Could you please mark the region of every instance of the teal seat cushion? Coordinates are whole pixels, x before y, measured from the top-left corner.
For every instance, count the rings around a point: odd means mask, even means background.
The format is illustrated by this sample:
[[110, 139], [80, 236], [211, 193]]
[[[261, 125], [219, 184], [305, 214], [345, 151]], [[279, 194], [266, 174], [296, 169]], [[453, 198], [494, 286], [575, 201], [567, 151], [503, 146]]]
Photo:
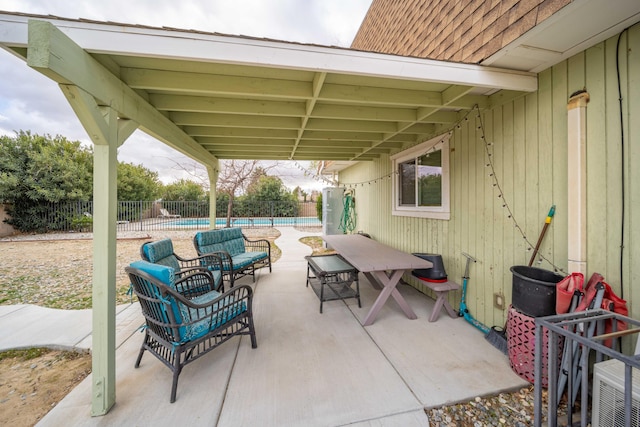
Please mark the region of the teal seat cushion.
[[268, 258], [268, 253], [266, 252], [262, 252], [256, 251], [254, 252], [247, 252], [247, 254], [251, 256], [254, 262], [260, 261], [265, 259]]
[[263, 252], [246, 252], [232, 257], [233, 261], [234, 268], [236, 270], [245, 268], [256, 262], [266, 258], [267, 254]]
[[[257, 261], [264, 259], [268, 256], [263, 252], [244, 252], [246, 253], [239, 254], [232, 257], [232, 259], [234, 270], [242, 270], [250, 266]], [[224, 271], [227, 272], [230, 270], [229, 266], [226, 262], [223, 266]]]
[[[235, 302], [231, 296], [227, 296], [226, 298], [206, 308], [200, 309], [196, 309], [180, 303], [181, 314], [184, 319], [190, 319], [194, 320], [200, 318], [197, 322], [191, 323], [187, 320], [187, 324], [181, 332], [181, 338], [183, 342], [191, 341], [199, 338], [214, 330], [247, 311], [247, 307], [245, 301]], [[206, 304], [211, 302], [220, 296], [220, 293], [213, 291], [192, 299], [191, 302], [198, 304]]]

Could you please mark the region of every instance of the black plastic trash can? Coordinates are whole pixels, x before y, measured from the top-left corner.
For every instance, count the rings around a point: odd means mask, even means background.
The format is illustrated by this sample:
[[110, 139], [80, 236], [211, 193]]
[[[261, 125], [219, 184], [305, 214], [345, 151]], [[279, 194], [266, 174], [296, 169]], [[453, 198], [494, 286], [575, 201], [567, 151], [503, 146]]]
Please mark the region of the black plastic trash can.
[[535, 267], [523, 266], [512, 266], [510, 269], [513, 275], [512, 284], [512, 304], [515, 309], [528, 316], [537, 317], [552, 315], [556, 314], [555, 310], [556, 302], [556, 284], [564, 277], [551, 271]]
[[428, 269], [415, 269], [411, 272], [416, 277], [430, 281], [440, 281], [447, 282], [447, 274], [445, 270], [443, 261], [442, 256], [438, 254], [422, 253], [413, 253], [413, 255], [425, 260], [430, 261], [433, 265], [433, 267]]

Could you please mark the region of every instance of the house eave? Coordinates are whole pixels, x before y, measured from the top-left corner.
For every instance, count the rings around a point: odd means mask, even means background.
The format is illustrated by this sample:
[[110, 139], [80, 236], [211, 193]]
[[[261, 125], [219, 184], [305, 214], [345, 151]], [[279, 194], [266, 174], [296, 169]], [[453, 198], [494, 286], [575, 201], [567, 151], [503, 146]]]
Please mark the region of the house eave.
[[626, 28], [640, 21], [640, 3], [636, 0], [617, 0], [613, 3], [606, 0], [575, 0], [488, 58], [482, 61], [482, 64], [502, 68], [538, 73], [621, 32]]

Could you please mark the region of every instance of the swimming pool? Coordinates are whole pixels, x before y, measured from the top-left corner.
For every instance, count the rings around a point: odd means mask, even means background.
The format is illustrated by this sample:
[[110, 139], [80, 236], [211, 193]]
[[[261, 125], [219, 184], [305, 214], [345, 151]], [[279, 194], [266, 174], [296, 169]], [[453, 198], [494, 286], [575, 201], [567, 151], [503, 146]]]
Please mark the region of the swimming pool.
[[[245, 226], [251, 227], [264, 226], [272, 227], [277, 226], [322, 226], [321, 222], [315, 217], [277, 217], [273, 218], [231, 218], [231, 225], [240, 227]], [[210, 223], [209, 218], [186, 218], [173, 220], [164, 224], [168, 227], [209, 227]], [[226, 226], [226, 218], [216, 218], [216, 226]]]

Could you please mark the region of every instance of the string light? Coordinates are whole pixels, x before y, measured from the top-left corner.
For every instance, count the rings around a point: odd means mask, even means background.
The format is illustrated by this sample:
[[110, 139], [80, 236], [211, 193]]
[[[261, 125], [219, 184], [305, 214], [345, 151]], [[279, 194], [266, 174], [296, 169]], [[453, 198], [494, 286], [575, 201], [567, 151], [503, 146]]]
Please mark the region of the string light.
[[335, 182], [330, 180], [307, 169], [296, 161], [294, 161], [294, 165], [303, 172], [304, 176], [306, 177], [310, 177], [317, 181], [322, 181], [329, 185], [335, 186], [336, 184]]
[[352, 188], [356, 188], [359, 186], [365, 186], [365, 184], [370, 186], [372, 184], [377, 184], [378, 182], [382, 182], [386, 179], [391, 179], [393, 175], [397, 175], [399, 174], [393, 172], [388, 174], [387, 174], [371, 180], [359, 182], [345, 183], [339, 184], [338, 187], [348, 189]]
[[[329, 180], [322, 176], [316, 174], [306, 169], [301, 165], [298, 162], [294, 161], [295, 166], [304, 172], [305, 176], [310, 176], [317, 180], [320, 180], [328, 184], [336, 187], [343, 188], [347, 189], [356, 188], [360, 186], [375, 184], [379, 181], [385, 180], [386, 178], [391, 179], [394, 174], [396, 175], [398, 174], [393, 172], [371, 180], [361, 182], [349, 183], [345, 183], [341, 184], [337, 182]], [[444, 143], [444, 140], [439, 142]], [[431, 150], [427, 152], [435, 151]]]
[[[479, 123], [478, 128], [481, 134], [480, 138], [483, 142], [487, 159], [486, 167], [489, 167], [491, 172], [489, 175], [493, 180], [492, 185], [498, 192], [498, 197], [502, 202], [502, 208], [506, 210], [508, 219], [512, 221], [516, 230], [520, 233], [527, 246], [526, 250], [529, 252], [535, 247], [527, 238], [523, 230], [517, 222], [515, 217], [505, 197], [501, 186], [498, 180], [494, 166], [491, 153], [489, 147], [493, 145], [493, 142], [488, 142], [485, 137], [484, 123], [478, 105], [474, 105], [473, 110], [476, 110], [477, 114], [477, 118]], [[540, 264], [544, 261], [548, 262], [554, 269], [554, 272], [559, 273], [568, 274], [550, 260], [540, 253], [539, 252], [537, 263]]]
[[[489, 177], [492, 181], [492, 187], [498, 191], [497, 197], [501, 202], [502, 207], [506, 212], [506, 217], [512, 221], [514, 227], [520, 234], [527, 246], [527, 252], [533, 251], [534, 246], [528, 239], [523, 229], [519, 225], [513, 212], [505, 197], [504, 193], [497, 176], [493, 162], [493, 154], [489, 149], [495, 144], [487, 140], [483, 121], [479, 106], [476, 104], [459, 120], [443, 133], [452, 134], [455, 129], [460, 130], [463, 122], [468, 122], [470, 114], [475, 111], [478, 122], [477, 129], [480, 134], [480, 138], [483, 143], [487, 160], [484, 166], [490, 169]], [[318, 180], [321, 180], [331, 185], [347, 189], [357, 188], [357, 186], [371, 185], [400, 174], [396, 171], [392, 172], [371, 180], [361, 182], [347, 183], [338, 183], [317, 175], [305, 169], [296, 162], [296, 166]], [[556, 273], [568, 274], [563, 269], [557, 266], [550, 260], [539, 252], [537, 262], [540, 265], [544, 260], [551, 265]], [[421, 155], [427, 155], [440, 149], [439, 145], [444, 144], [446, 140], [442, 139]]]

